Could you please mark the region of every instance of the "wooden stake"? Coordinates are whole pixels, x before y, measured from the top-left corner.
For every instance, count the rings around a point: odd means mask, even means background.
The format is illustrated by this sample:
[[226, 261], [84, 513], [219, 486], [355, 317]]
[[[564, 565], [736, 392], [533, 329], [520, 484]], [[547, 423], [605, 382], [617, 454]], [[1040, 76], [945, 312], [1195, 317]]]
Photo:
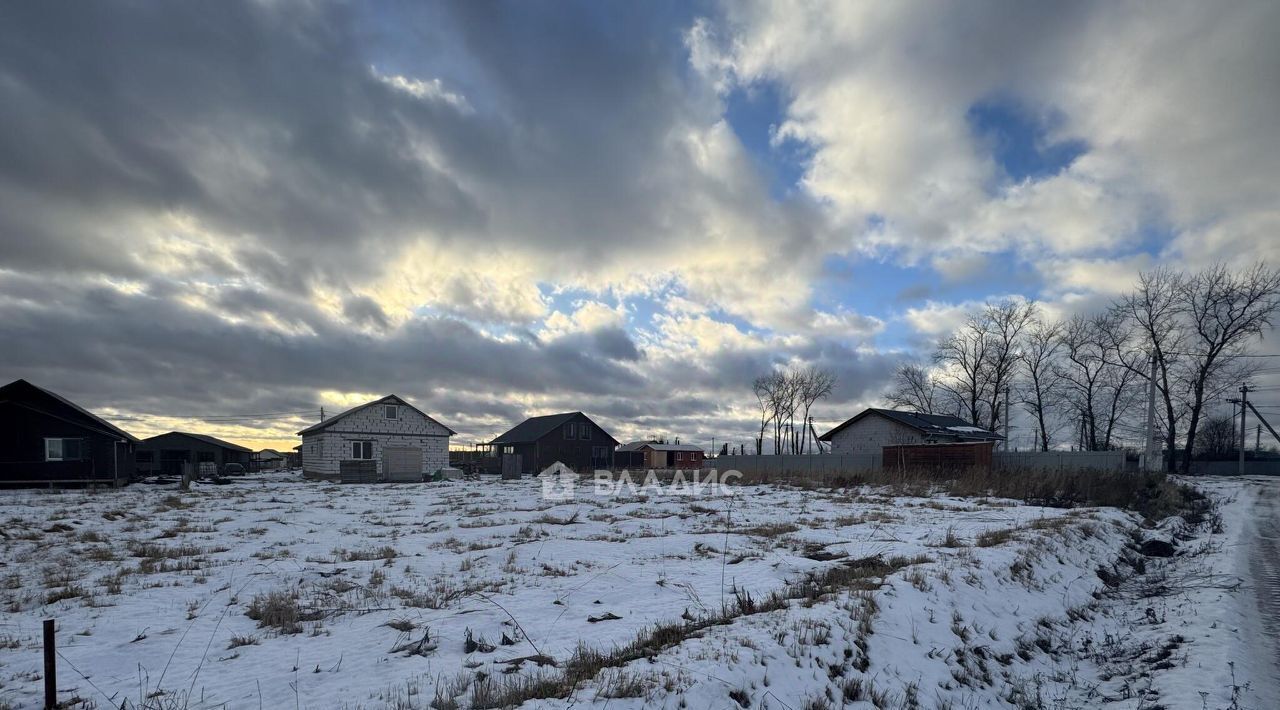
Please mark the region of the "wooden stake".
[[56, 698], [57, 692], [56, 669], [55, 630], [55, 620], [46, 618], [43, 623], [44, 677], [45, 699], [45, 710], [56, 710], [58, 705]]

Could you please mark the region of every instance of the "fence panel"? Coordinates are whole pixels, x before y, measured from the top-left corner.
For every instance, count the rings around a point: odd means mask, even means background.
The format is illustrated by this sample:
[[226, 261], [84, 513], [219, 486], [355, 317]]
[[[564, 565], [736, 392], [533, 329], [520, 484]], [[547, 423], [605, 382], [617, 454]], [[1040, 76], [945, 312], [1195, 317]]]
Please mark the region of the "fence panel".
[[993, 455], [993, 468], [1020, 468], [1050, 470], [1125, 470], [1125, 452], [1121, 451], [1051, 451], [1045, 452], [1037, 451], [1017, 452], [995, 451]]

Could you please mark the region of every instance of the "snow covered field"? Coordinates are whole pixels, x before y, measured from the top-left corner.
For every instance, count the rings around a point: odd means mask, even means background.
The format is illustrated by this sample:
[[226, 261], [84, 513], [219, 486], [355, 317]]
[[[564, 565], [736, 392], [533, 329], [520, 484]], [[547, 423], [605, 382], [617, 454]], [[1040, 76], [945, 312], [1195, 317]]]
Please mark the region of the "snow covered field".
[[[1250, 707], [1250, 689], [1231, 687], [1229, 666], [1243, 612], [1234, 606], [1230, 523], [1165, 524], [1189, 554], [1167, 560], [1142, 558], [1131, 550], [1140, 518], [1118, 509], [1047, 509], [1007, 500], [893, 496], [872, 489], [814, 490], [775, 486], [743, 486], [727, 497], [643, 494], [611, 499], [580, 488], [573, 502], [543, 501], [537, 481], [350, 486], [309, 483], [277, 475], [185, 492], [144, 484], [113, 491], [0, 491], [3, 549], [0, 566], [0, 707], [38, 707], [41, 700], [40, 620], [58, 619], [60, 699], [80, 699], [74, 707], [319, 708], [497, 707], [528, 698], [528, 707], [601, 706], [617, 708], [1052, 707], [1227, 707], [1233, 698]], [[1169, 587], [1184, 563], [1207, 571], [1191, 591], [1148, 588], [1159, 578]], [[1224, 483], [1213, 493], [1231, 505], [1237, 491]], [[1248, 668], [1236, 667], [1237, 685], [1247, 683]]]

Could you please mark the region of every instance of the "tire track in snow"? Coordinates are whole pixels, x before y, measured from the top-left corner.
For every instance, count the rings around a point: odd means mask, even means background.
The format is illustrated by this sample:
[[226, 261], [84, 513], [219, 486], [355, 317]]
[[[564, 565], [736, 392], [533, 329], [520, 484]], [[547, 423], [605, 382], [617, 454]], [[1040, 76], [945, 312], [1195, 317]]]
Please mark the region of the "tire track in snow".
[[1249, 569], [1259, 622], [1255, 637], [1260, 646], [1254, 650], [1269, 661], [1260, 664], [1267, 674], [1266, 683], [1269, 689], [1257, 688], [1258, 695], [1280, 698], [1280, 479], [1255, 484], [1258, 488], [1251, 514], [1252, 539], [1247, 548], [1250, 556]]

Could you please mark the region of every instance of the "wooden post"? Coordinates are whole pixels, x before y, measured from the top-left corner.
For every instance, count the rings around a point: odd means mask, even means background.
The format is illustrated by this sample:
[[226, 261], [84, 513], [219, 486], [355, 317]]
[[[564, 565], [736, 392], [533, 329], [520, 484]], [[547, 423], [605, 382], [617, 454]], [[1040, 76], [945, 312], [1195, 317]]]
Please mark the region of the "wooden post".
[[45, 710], [55, 710], [57, 706], [57, 700], [55, 633], [55, 621], [51, 619], [44, 619], [43, 626], [44, 670]]

